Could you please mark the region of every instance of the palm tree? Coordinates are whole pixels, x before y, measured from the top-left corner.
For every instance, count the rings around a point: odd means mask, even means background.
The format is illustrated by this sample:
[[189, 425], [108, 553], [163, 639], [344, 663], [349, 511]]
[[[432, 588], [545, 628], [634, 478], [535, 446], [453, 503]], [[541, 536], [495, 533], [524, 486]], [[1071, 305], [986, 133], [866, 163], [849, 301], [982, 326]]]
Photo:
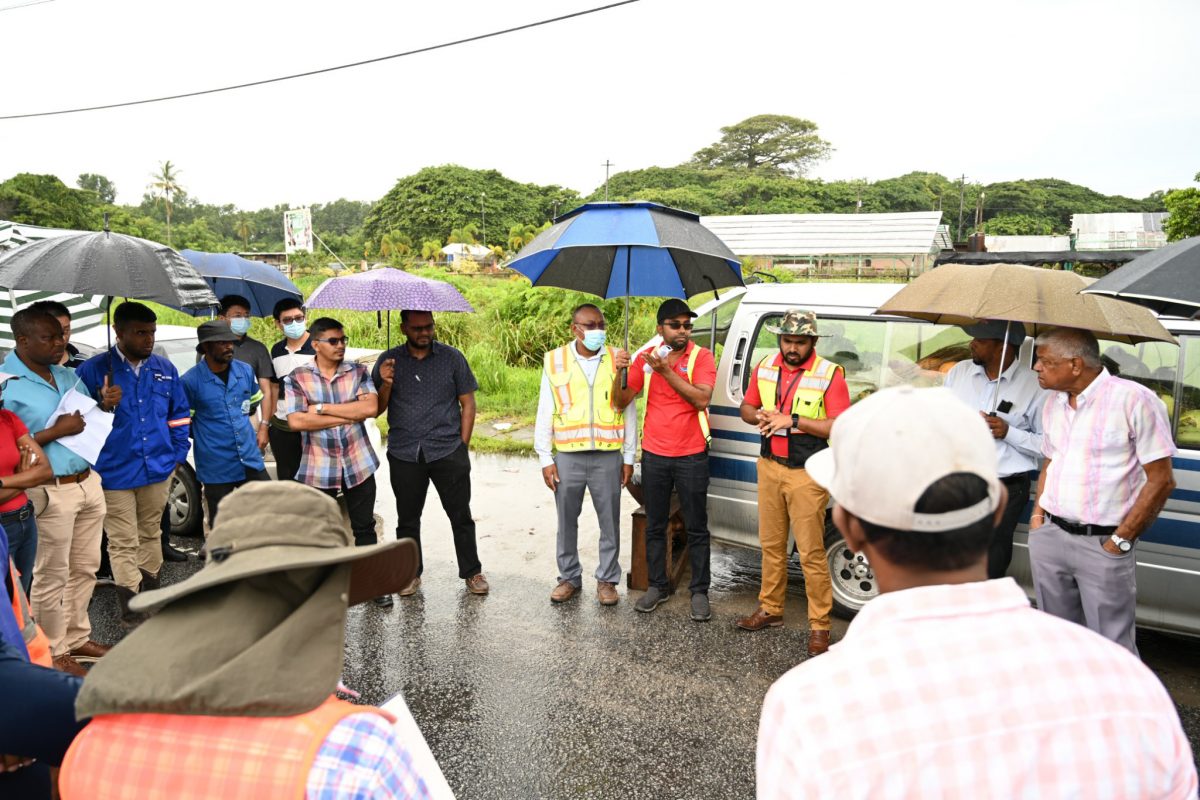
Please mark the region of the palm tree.
[[248, 252], [248, 239], [252, 229], [248, 219], [242, 218], [236, 222], [234, 229], [235, 234], [243, 239], [244, 246], [244, 250]]
[[430, 262], [438, 260], [441, 255], [442, 245], [441, 241], [436, 239], [427, 240], [422, 243], [421, 252], [422, 258]]
[[166, 218], [167, 245], [171, 246], [170, 224], [174, 198], [182, 194], [183, 189], [178, 180], [179, 172], [169, 160], [160, 163], [160, 172], [151, 175], [153, 182], [148, 186], [155, 195], [156, 200], [163, 199]]

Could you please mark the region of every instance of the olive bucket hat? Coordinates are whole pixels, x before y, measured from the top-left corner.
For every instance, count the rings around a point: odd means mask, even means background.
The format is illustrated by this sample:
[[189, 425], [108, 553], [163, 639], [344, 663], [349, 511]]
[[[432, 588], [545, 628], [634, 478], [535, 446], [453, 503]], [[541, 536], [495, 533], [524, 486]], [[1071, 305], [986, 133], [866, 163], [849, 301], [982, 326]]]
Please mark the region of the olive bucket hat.
[[787, 310], [784, 314], [778, 325], [766, 325], [767, 330], [771, 333], [778, 335], [818, 336], [817, 319], [815, 312], [803, 309], [793, 308]]

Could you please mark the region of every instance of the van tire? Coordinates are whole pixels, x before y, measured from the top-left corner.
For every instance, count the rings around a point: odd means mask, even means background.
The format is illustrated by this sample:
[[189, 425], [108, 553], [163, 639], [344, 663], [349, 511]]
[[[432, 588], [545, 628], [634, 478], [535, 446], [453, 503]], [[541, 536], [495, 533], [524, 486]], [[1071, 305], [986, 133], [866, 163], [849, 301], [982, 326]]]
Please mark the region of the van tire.
[[832, 522], [831, 515], [827, 511], [825, 527], [824, 542], [833, 590], [833, 615], [850, 621], [870, 599], [878, 594], [878, 586], [873, 573], [864, 556], [851, 553], [847, 547], [843, 538]]

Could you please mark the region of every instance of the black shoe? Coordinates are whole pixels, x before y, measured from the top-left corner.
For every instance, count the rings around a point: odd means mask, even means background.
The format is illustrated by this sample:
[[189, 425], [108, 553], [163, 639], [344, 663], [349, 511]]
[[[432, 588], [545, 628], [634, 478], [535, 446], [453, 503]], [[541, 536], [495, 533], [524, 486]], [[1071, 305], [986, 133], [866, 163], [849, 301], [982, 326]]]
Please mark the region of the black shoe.
[[372, 602], [378, 607], [383, 608], [391, 608], [395, 604], [392, 595], [388, 594], [373, 598]]
[[138, 594], [118, 584], [115, 588], [117, 593], [120, 610], [120, 616], [119, 621], [122, 626], [127, 629], [135, 628], [147, 619], [147, 615], [129, 610], [129, 601]]
[[187, 561], [187, 554], [175, 548], [170, 544], [168, 531], [164, 530], [161, 537], [162, 555], [164, 561], [178, 563]]
[[635, 604], [635, 609], [640, 612], [647, 613], [652, 612], [660, 605], [666, 602], [669, 596], [667, 591], [651, 586]]

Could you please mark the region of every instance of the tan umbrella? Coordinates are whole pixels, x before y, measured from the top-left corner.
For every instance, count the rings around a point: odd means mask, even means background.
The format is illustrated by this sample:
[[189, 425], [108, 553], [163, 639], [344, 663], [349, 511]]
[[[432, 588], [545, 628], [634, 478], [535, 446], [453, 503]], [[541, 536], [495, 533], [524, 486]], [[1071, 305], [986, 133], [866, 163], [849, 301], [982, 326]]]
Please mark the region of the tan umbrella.
[[918, 277], [879, 308], [875, 314], [906, 316], [941, 324], [968, 325], [987, 320], [1021, 321], [1032, 336], [1053, 327], [1068, 327], [1091, 331], [1099, 338], [1128, 343], [1147, 341], [1177, 342], [1149, 309], [1104, 296], [1079, 294], [1094, 281], [1072, 272], [1009, 264], [977, 265], [944, 264]]

